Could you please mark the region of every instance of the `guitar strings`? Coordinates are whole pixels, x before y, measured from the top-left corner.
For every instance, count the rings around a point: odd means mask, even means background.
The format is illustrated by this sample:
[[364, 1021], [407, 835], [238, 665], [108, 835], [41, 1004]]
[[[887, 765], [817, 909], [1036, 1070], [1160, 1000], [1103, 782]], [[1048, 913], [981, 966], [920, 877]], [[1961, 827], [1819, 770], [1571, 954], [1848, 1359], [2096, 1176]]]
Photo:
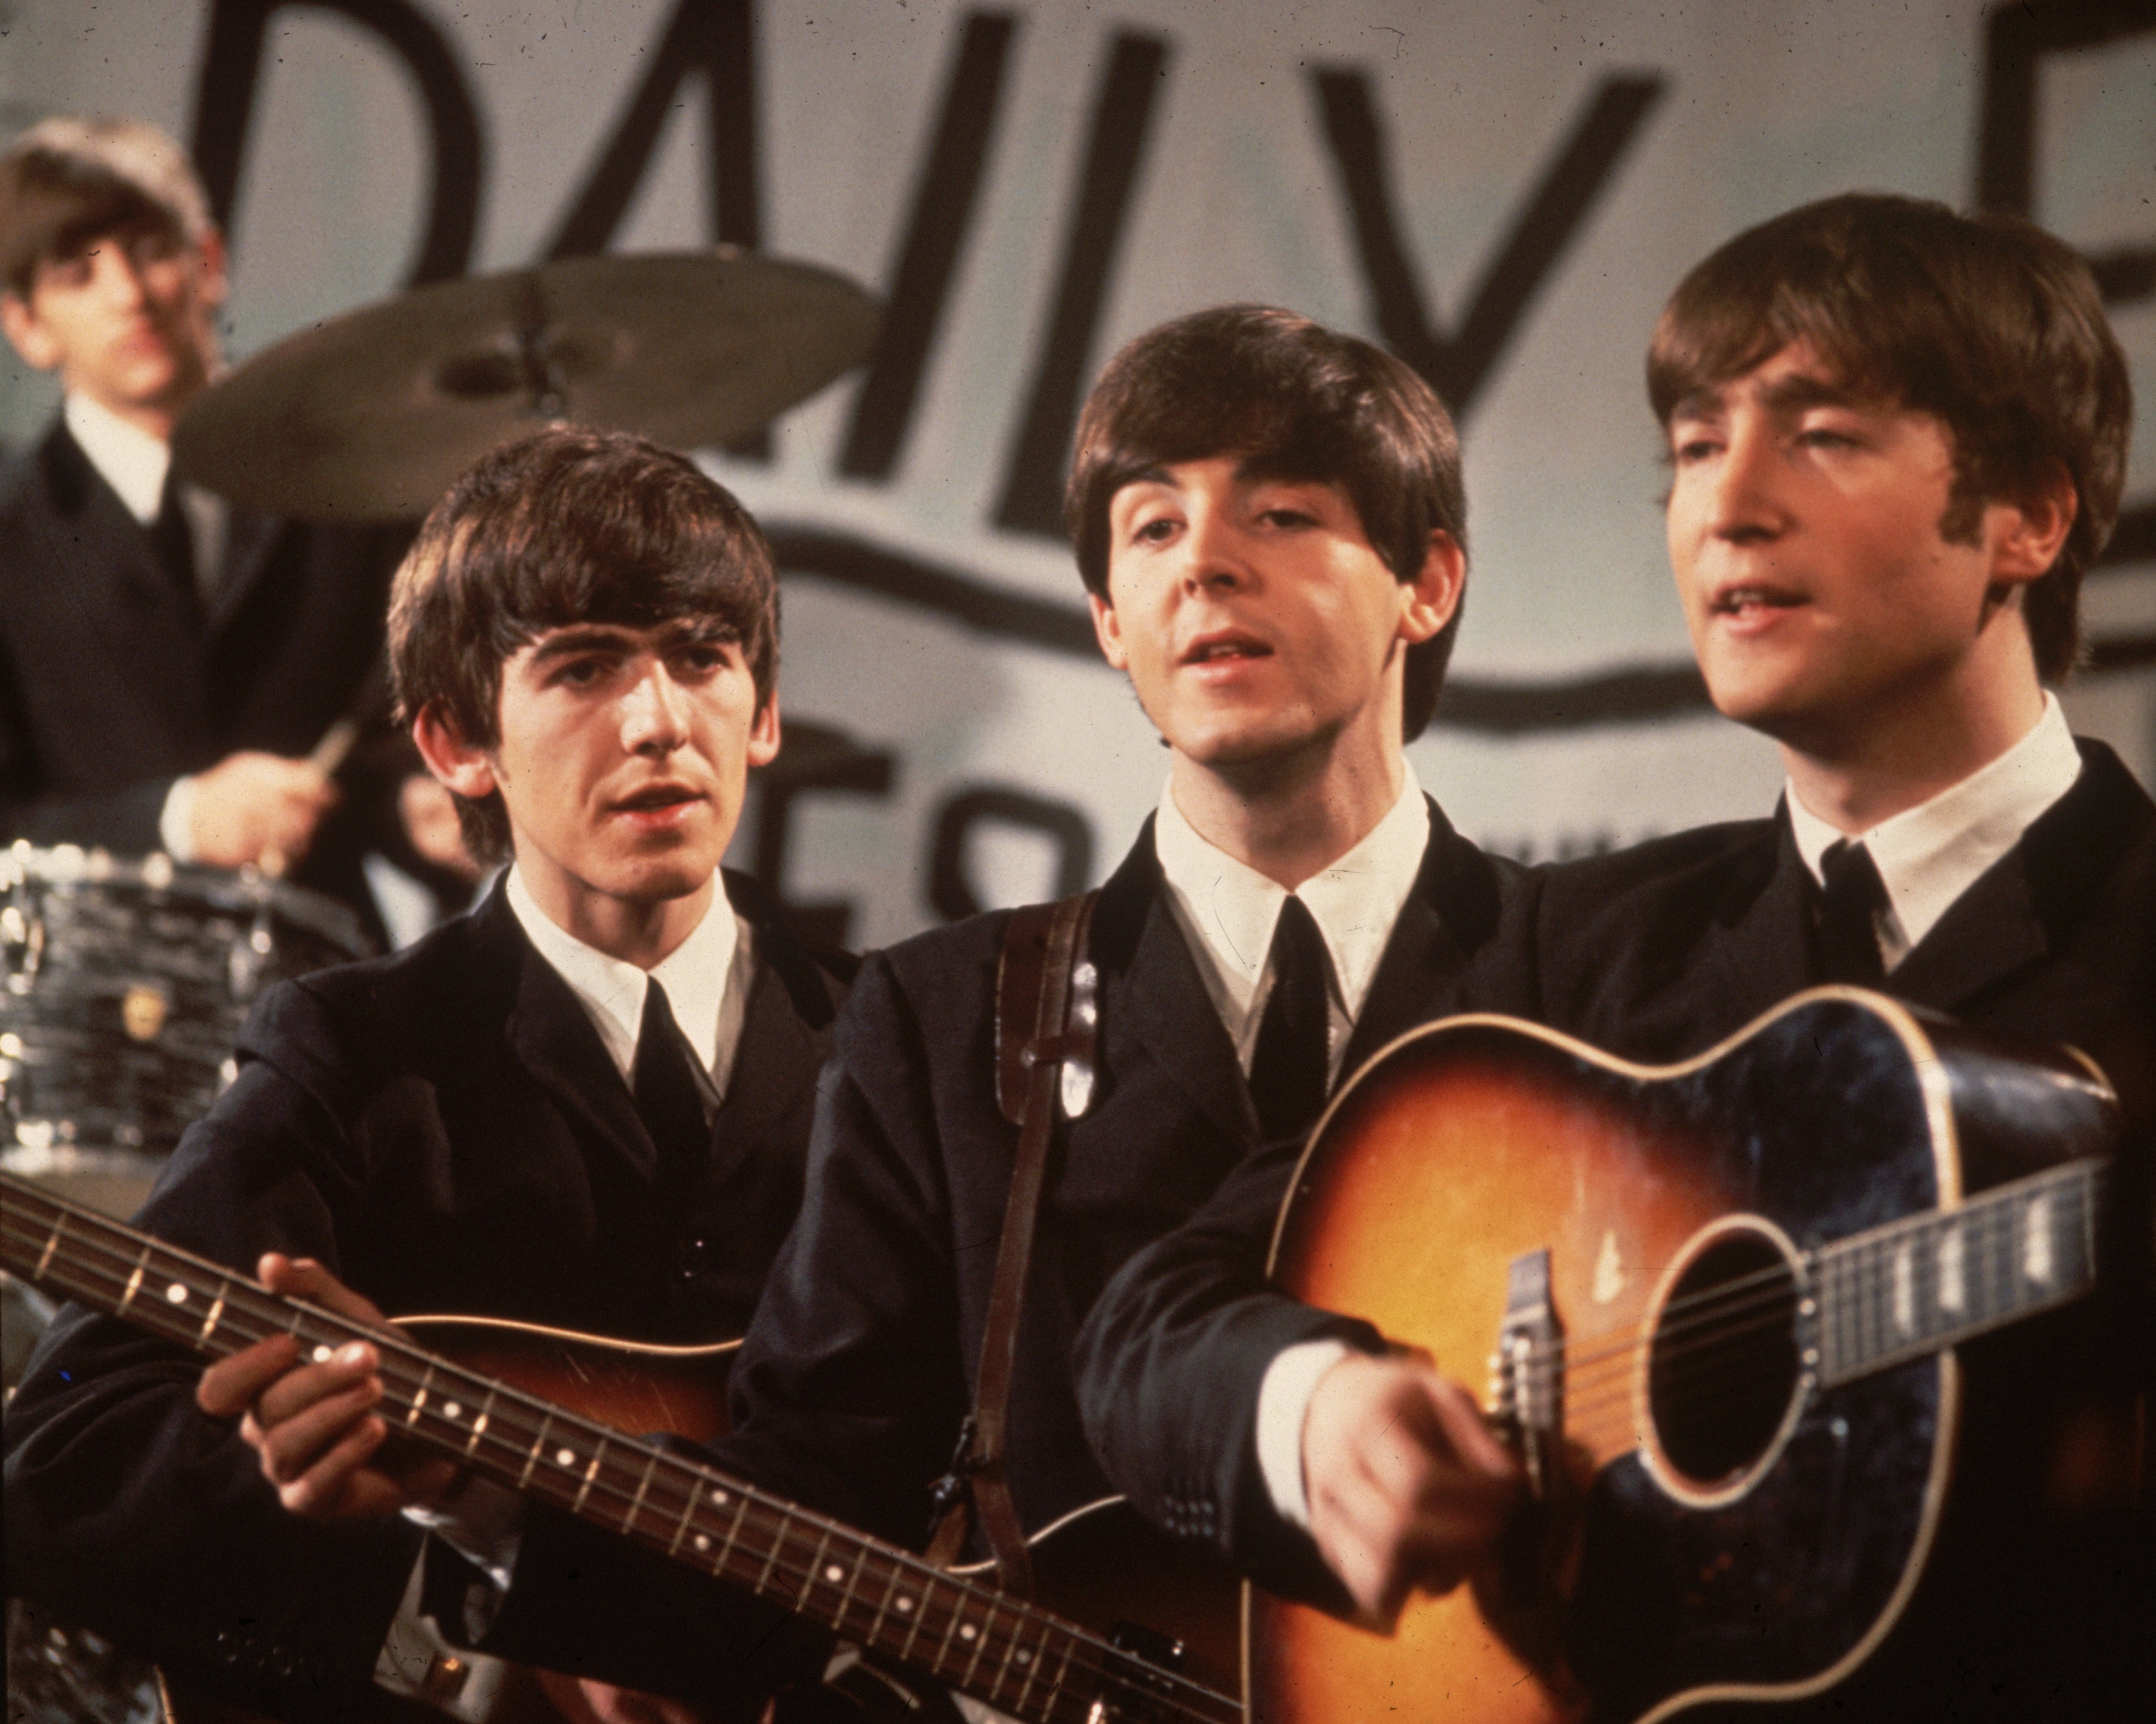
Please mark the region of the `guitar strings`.
[[[227, 1285], [228, 1301], [234, 1306], [233, 1320], [227, 1326], [232, 1332], [258, 1340], [262, 1334], [285, 1332], [307, 1333], [311, 1326], [302, 1319], [294, 1325], [272, 1321], [256, 1331], [256, 1325], [244, 1320], [248, 1317], [275, 1316], [279, 1308], [297, 1313], [295, 1306], [282, 1306], [258, 1287], [244, 1283]], [[940, 1629], [944, 1646], [933, 1662], [937, 1667], [947, 1663], [952, 1630], [958, 1625], [955, 1607], [939, 1612], [934, 1589], [937, 1585], [947, 1588], [960, 1600], [966, 1590], [956, 1582], [932, 1569], [926, 1571], [921, 1621], [911, 1638], [937, 1639]], [[982, 1644], [968, 1666], [969, 1672], [993, 1659], [1009, 1658], [1009, 1649], [999, 1650], [996, 1644], [1004, 1631], [991, 1606]], [[1070, 1680], [1072, 1662], [1099, 1667], [1093, 1672], [1110, 1680], [1120, 1680], [1123, 1673], [1106, 1669], [1111, 1657], [1117, 1662], [1126, 1662], [1106, 1648], [1094, 1648], [1095, 1655], [1079, 1661], [1066, 1658], [1065, 1666], [1050, 1682], [1055, 1686]], [[100, 1252], [109, 1260], [126, 1265], [131, 1275], [136, 1266], [135, 1257], [116, 1253], [101, 1238], [85, 1241], [79, 1231], [76, 1243], [79, 1248], [86, 1243], [90, 1249]], [[783, 1574], [789, 1569], [798, 1569], [804, 1583], [808, 1578], [807, 1568], [796, 1557], [792, 1564], [783, 1562], [784, 1545], [775, 1546], [773, 1554], [782, 1559], [776, 1564], [767, 1564], [766, 1576], [775, 1571]], [[252, 1291], [269, 1308], [263, 1312], [246, 1311], [246, 1296]], [[86, 1263], [81, 1266], [89, 1272], [82, 1278], [90, 1287], [97, 1285], [95, 1266]], [[125, 1285], [124, 1278], [115, 1270], [105, 1271], [110, 1285], [116, 1288]], [[352, 1324], [346, 1326], [348, 1332], [365, 1333], [370, 1340], [388, 1340]], [[1029, 1688], [1040, 1680], [1037, 1669], [1027, 1674], [1024, 1686]], [[896, 1588], [896, 1576], [886, 1588], [885, 1608], [888, 1608], [890, 1595]], [[627, 1446], [616, 1433], [595, 1433], [613, 1438], [617, 1446]], [[1145, 1672], [1147, 1686], [1157, 1687], [1162, 1685], [1151, 1680], [1151, 1671]], [[1000, 1697], [1001, 1684], [999, 1678], [991, 1698]], [[232, 1282], [229, 1272], [218, 1271], [221, 1280]], [[157, 1326], [192, 1328], [192, 1324], [177, 1326], [167, 1323]], [[738, 1537], [742, 1523], [737, 1516], [734, 1533]], [[783, 1511], [764, 1517], [773, 1520], [783, 1519]], [[146, 1305], [141, 1314], [147, 1317], [154, 1308]], [[498, 1444], [501, 1440], [497, 1433], [489, 1439]], [[343, 1326], [343, 1320], [331, 1317], [331, 1321]], [[521, 1444], [515, 1451], [520, 1455], [524, 1452]], [[613, 1480], [607, 1480], [603, 1487], [611, 1486]], [[230, 1297], [235, 1293], [240, 1296], [236, 1301]], [[1100, 1656], [1100, 1653], [1109, 1653], [1109, 1659]]]
[[[844, 1527], [436, 1357], [407, 1339], [270, 1293], [250, 1279], [159, 1239], [135, 1249], [135, 1236], [96, 1218], [54, 1208], [54, 1226], [39, 1228], [8, 1208], [0, 1219], [25, 1268], [51, 1244], [69, 1246], [65, 1265], [56, 1250], [46, 1278], [110, 1308], [151, 1249], [219, 1283], [220, 1332], [244, 1338], [229, 1351], [280, 1332], [323, 1345], [362, 1338], [378, 1349], [386, 1395], [396, 1386], [408, 1406], [429, 1378], [459, 1381], [487, 1394], [490, 1412], [538, 1413], [528, 1444], [510, 1439], [510, 1421], [490, 1419], [482, 1432], [449, 1424], [463, 1442], [429, 1445], [467, 1447], [475, 1466], [483, 1449], [505, 1451], [488, 1469], [511, 1476], [556, 1425], [589, 1444], [593, 1462], [578, 1500], [601, 1499], [588, 1518], [619, 1504], [613, 1518], [627, 1528], [655, 1512], [685, 1521], [699, 1492], [713, 1485], [740, 1500], [716, 1573], [737, 1555], [754, 1567], [754, 1552], [736, 1549], [746, 1531], [770, 1552], [752, 1581], [743, 1573], [735, 1578], [768, 1595], [773, 1578], [785, 1582], [797, 1600], [823, 1583], [818, 1570], [834, 1539], [856, 1553], [860, 1568], [835, 1609], [835, 1626], [844, 1634], [849, 1609], [871, 1609], [859, 1593], [860, 1582], [883, 1583], [869, 1632], [879, 1631], [908, 1574], [919, 1599], [909, 1624], [907, 1647], [939, 1635], [944, 1643], [929, 1668], [943, 1675], [968, 1600], [984, 1609], [958, 1686], [978, 1685], [983, 1665], [1001, 1668], [986, 1697], [998, 1704], [1007, 1681], [1023, 1696], [1040, 1687], [1050, 1696], [1051, 1717], [1060, 1697], [1089, 1703], [1063, 1691], [1074, 1679], [1085, 1676], [1194, 1719], [1240, 1716], [1225, 1696], [1134, 1659], [1083, 1629], [1040, 1612], [1022, 1612], [969, 1583]], [[136, 1324], [201, 1352], [200, 1325], [148, 1289], [130, 1309]], [[1052, 1636], [1065, 1641], [1056, 1675], [1043, 1680], [1039, 1655]], [[634, 1476], [608, 1467], [610, 1450], [644, 1461]], [[823, 1534], [813, 1556], [796, 1546], [816, 1532]], [[656, 1493], [650, 1489], [670, 1464], [674, 1474]], [[1029, 1626], [1040, 1639], [1038, 1650], [1020, 1638]], [[678, 1491], [684, 1473], [696, 1481], [685, 1495]], [[77, 1286], [68, 1287], [67, 1270], [77, 1271]]]
[[[1599, 1415], [1617, 1406], [1629, 1412], [1638, 1393], [1638, 1362], [1642, 1353], [1656, 1352], [1659, 1380], [1656, 1401], [1676, 1408], [1703, 1387], [1717, 1391], [1743, 1382], [1718, 1355], [1736, 1338], [1793, 1326], [1796, 1279], [1785, 1262], [1667, 1303], [1665, 1311], [1686, 1311], [1684, 1320], [1603, 1333], [1621, 1337], [1573, 1353], [1560, 1342], [1555, 1364], [1565, 1374], [1568, 1419]], [[1822, 1322], [1821, 1338], [1851, 1339], [1845, 1331], [1856, 1329], [1856, 1349], [1884, 1363], [1906, 1347], [1943, 1345], [1938, 1338], [1972, 1327], [1972, 1319], [1960, 1316], [1928, 1333], [1912, 1325], [1890, 1346], [1883, 1337], [1881, 1312], [1892, 1307], [1892, 1249], [1936, 1222], [1929, 1214], [1856, 1240], [1835, 1242], [1816, 1254], [1812, 1296], [1834, 1303], [1835, 1324]], [[2002, 1302], [1994, 1285], [2016, 1243], [2018, 1223], [2014, 1204], [2029, 1200], [2030, 1191], [2011, 1191], [1953, 1213], [1964, 1234], [1969, 1280], [1978, 1284], [1968, 1306], [1972, 1312], [1996, 1312]], [[2062, 1198], [2067, 1209], [2061, 1222], [2070, 1233], [2084, 1224], [2096, 1202], [2100, 1178], [2061, 1178], [2046, 1189]], [[1763, 1358], [1753, 1362], [1754, 1376], [1797, 1378], [1794, 1348], [1789, 1364]], [[1709, 1383], [1699, 1382], [1702, 1367], [1716, 1371]], [[1665, 1346], [1672, 1335], [1687, 1338]]]

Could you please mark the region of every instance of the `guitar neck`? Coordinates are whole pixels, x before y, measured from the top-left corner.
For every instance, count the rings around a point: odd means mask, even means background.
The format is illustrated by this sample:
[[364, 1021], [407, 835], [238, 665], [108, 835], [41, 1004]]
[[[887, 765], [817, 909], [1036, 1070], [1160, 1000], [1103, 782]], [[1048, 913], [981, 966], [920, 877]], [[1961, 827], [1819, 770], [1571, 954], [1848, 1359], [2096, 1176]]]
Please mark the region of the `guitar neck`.
[[356, 1339], [377, 1349], [384, 1394], [378, 1410], [397, 1434], [501, 1485], [638, 1542], [808, 1619], [1018, 1719], [1057, 1724], [1102, 1718], [1240, 1720], [1240, 1709], [1209, 1690], [1141, 1661], [1081, 1628], [719, 1473], [430, 1354], [407, 1340], [271, 1292], [254, 1280], [54, 1196], [13, 1175], [0, 1175], [0, 1266], [209, 1358], [226, 1356], [274, 1334], [290, 1334], [316, 1359]]
[[2076, 1161], [1994, 1189], [1953, 1208], [1915, 1216], [1840, 1240], [1817, 1251], [1811, 1262], [1820, 1381], [1830, 1387], [1944, 1347], [2065, 1303], [2089, 1290], [2096, 1280], [2097, 1216], [2106, 1162]]

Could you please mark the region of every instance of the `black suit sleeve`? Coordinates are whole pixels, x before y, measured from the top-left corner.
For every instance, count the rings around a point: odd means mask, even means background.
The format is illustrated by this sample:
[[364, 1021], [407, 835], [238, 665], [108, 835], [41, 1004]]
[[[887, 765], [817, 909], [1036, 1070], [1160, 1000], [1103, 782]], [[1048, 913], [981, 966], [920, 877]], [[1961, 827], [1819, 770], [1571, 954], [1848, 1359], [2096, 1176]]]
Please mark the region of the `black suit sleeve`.
[[1129, 1260], [1101, 1292], [1076, 1341], [1073, 1359], [1088, 1437], [1107, 1475], [1147, 1516], [1173, 1532], [1205, 1541], [1245, 1573], [1281, 1594], [1336, 1605], [1340, 1593], [1308, 1536], [1279, 1516], [1263, 1478], [1256, 1448], [1257, 1405], [1266, 1369], [1286, 1347], [1330, 1337], [1365, 1351], [1382, 1351], [1383, 1339], [1367, 1323], [1301, 1304], [1271, 1286], [1265, 1270], [1274, 1226], [1303, 1147], [1299, 1140], [1263, 1146], [1247, 1158], [1197, 1214]]
[[[218, 1696], [282, 1717], [332, 1716], [358, 1704], [423, 1538], [403, 1519], [318, 1524], [285, 1514], [234, 1427], [201, 1414], [192, 1401], [201, 1362], [121, 1323], [68, 1306], [39, 1347], [6, 1414], [5, 1496], [8, 1586], [83, 1621]], [[211, 1116], [191, 1129], [137, 1222], [141, 1227], [250, 1273], [257, 1255], [270, 1248], [339, 1265], [336, 1220], [354, 1188], [347, 1153], [316, 1101], [286, 1074], [259, 1061], [249, 1065]]]
[[0, 641], [0, 841], [23, 839], [40, 846], [69, 843], [100, 846], [122, 854], [139, 854], [162, 848], [158, 825], [174, 779], [169, 777], [147, 777], [104, 793], [61, 793], [49, 791], [20, 692], [20, 674], [4, 641]]
[[[722, 1446], [734, 1465], [795, 1499], [910, 1548], [925, 1542], [931, 1511], [928, 1485], [948, 1465], [952, 1435], [970, 1400], [958, 1337], [972, 1331], [959, 1307], [957, 1249], [977, 1249], [993, 1262], [996, 1237], [953, 1244], [947, 1162], [939, 1150], [932, 1089], [937, 1065], [924, 1049], [922, 1029], [888, 962], [877, 958], [865, 966], [839, 1023], [835, 1057], [821, 1078], [801, 1213], [769, 1280], [729, 1386], [736, 1434]], [[986, 1287], [985, 1272], [967, 1284]]]

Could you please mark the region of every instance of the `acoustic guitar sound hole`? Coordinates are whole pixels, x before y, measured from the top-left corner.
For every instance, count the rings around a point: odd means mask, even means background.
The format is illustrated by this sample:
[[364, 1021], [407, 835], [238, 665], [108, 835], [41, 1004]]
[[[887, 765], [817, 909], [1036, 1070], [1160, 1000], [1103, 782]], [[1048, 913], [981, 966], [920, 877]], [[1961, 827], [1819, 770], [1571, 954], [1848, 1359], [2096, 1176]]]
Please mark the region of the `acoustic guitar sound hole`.
[[1649, 1401], [1663, 1460], [1680, 1477], [1705, 1490], [1725, 1485], [1765, 1456], [1784, 1424], [1799, 1377], [1799, 1345], [1795, 1331], [1797, 1291], [1789, 1263], [1774, 1239], [1758, 1230], [1742, 1229], [1721, 1233], [1706, 1243], [1672, 1284], [1658, 1317], [1649, 1361]]

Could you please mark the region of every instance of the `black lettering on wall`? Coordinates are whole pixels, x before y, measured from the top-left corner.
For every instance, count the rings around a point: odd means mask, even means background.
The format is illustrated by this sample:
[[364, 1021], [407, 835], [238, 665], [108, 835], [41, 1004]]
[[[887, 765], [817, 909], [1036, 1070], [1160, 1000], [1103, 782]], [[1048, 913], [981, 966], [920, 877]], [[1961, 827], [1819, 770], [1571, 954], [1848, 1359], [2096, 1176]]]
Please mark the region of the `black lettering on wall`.
[[[2013, 0], [1993, 8], [1986, 21], [1986, 66], [1977, 164], [1977, 202], [1984, 208], [2034, 218], [2038, 168], [2035, 147], [2039, 73], [2046, 56], [2102, 46], [2156, 30], [2156, 0], [2068, 0], [2041, 8]], [[2116, 305], [2156, 295], [2156, 247], [2139, 247], [2089, 257], [2088, 262], [2107, 302]], [[2100, 567], [2156, 559], [2156, 504], [2123, 511]]]
[[[897, 602], [1000, 640], [1070, 657], [1105, 668], [1087, 611], [1073, 603], [1060, 603], [1012, 591], [1007, 585], [843, 533], [774, 520], [766, 523], [774, 557], [788, 583], [803, 577]], [[1435, 719], [1439, 725], [1491, 736], [1686, 718], [1710, 710], [1697, 669], [1688, 659], [1679, 664], [1630, 666], [1580, 677], [1542, 681], [1493, 681], [1457, 674], [1449, 675]], [[788, 755], [798, 741], [796, 726], [788, 723]]]
[[1058, 536], [1064, 473], [1091, 344], [1146, 141], [1157, 88], [1165, 74], [1168, 44], [1156, 36], [1119, 34], [1096, 100], [1075, 214], [1064, 250], [1055, 307], [995, 517], [997, 525], [1011, 530]]
[[681, 85], [694, 73], [706, 79], [709, 124], [708, 232], [712, 241], [754, 248], [761, 235], [752, 24], [750, 0], [680, 0], [642, 78], [608, 142], [543, 254], [548, 259], [596, 254], [605, 250], [629, 208]]
[[[707, 234], [713, 242], [753, 249], [761, 243], [761, 208], [752, 0], [680, 0], [641, 81], [543, 256], [550, 259], [600, 253], [608, 245], [631, 205], [683, 82], [699, 73], [706, 82], [708, 119]], [[768, 432], [759, 430], [726, 446], [737, 458], [768, 459]]]
[[988, 908], [973, 885], [966, 867], [968, 839], [977, 825], [997, 821], [1043, 834], [1057, 845], [1056, 897], [1084, 890], [1091, 878], [1093, 839], [1091, 826], [1082, 813], [1073, 806], [1006, 787], [984, 786], [957, 793], [945, 801], [932, 825], [929, 896], [932, 907], [947, 921], [957, 921]]
[[[307, 3], [341, 14], [378, 35], [412, 71], [427, 115], [433, 169], [427, 223], [408, 283], [417, 285], [460, 276], [470, 268], [483, 172], [483, 145], [475, 101], [454, 55], [436, 24], [408, 0], [307, 0]], [[198, 94], [192, 153], [218, 222], [231, 233], [267, 28], [273, 15], [292, 0], [215, 0]]]
[[834, 793], [881, 797], [888, 794], [894, 775], [895, 758], [889, 751], [865, 748], [842, 730], [798, 719], [785, 722], [784, 745], [778, 758], [755, 775], [756, 811], [751, 875], [786, 903], [788, 919], [804, 939], [839, 948], [847, 945], [854, 906], [845, 900], [799, 900], [787, 895], [785, 879], [796, 800], [808, 793]]
[[1327, 139], [1337, 167], [1373, 303], [1373, 316], [1385, 344], [1430, 382], [1458, 420], [1466, 421], [1532, 299], [1614, 175], [1666, 86], [1660, 76], [1620, 75], [1604, 78], [1477, 284], [1454, 335], [1434, 326], [1393, 213], [1390, 172], [1382, 131], [1363, 72], [1332, 68], [1312, 74]]
[[906, 434], [960, 251], [975, 209], [1014, 25], [1009, 13], [979, 13], [967, 19], [955, 64], [948, 82], [928, 162], [920, 181], [891, 285], [879, 339], [856, 399], [839, 469], [848, 476], [881, 480], [890, 476]]

